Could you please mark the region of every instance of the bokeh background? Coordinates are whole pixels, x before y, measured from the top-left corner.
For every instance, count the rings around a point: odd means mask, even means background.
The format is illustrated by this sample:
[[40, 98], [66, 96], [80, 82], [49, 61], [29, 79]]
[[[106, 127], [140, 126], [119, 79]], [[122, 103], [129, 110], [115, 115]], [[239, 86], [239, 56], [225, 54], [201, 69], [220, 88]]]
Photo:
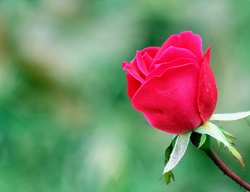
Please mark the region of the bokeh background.
[[[167, 191], [176, 192], [183, 191], [198, 192], [245, 191], [227, 177], [201, 152], [190, 144], [186, 154], [174, 171], [176, 181], [166, 186], [163, 180], [159, 181], [163, 169], [164, 151], [171, 141], [171, 135], [151, 128], [140, 113], [134, 111], [126, 94], [126, 86], [125, 73], [120, 66], [123, 60], [129, 61], [134, 57], [135, 51], [151, 45], [160, 46], [169, 35], [189, 29], [202, 36], [204, 50], [212, 43], [211, 65], [216, 76], [219, 92], [219, 98], [216, 112], [232, 112], [250, 110], [250, 2], [246, 0], [237, 1], [205, 0], [176, 1], [172, 0], [147, 0], [141, 1], [123, 0], [0, 0], [0, 192], [144, 192]], [[245, 161], [246, 167], [243, 171], [237, 161], [222, 147], [218, 152], [225, 163], [244, 179], [250, 182], [250, 127], [245, 120], [235, 122], [221, 124], [238, 138], [235, 142]]]

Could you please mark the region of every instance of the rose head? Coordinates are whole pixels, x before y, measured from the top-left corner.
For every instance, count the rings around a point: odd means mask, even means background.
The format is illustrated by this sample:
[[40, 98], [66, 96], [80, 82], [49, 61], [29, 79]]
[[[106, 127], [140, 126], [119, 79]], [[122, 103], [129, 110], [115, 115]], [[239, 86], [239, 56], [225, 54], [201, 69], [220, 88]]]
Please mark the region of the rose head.
[[137, 52], [132, 62], [123, 62], [122, 66], [126, 73], [128, 88], [127, 92], [133, 107], [137, 110], [143, 113], [149, 123], [154, 127], [163, 131], [174, 134], [181, 134], [193, 130], [210, 118], [216, 106], [217, 98], [217, 89], [215, 79], [210, 64], [210, 46], [203, 55], [202, 50], [202, 41], [199, 35], [194, 34], [190, 31], [186, 31], [179, 34], [172, 35], [165, 41], [161, 47], [149, 47]]

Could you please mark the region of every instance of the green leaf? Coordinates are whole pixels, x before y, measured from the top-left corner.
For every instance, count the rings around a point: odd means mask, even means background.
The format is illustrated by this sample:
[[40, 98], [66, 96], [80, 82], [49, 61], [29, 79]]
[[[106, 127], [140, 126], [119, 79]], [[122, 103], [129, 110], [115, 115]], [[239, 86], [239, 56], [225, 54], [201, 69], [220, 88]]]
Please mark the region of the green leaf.
[[206, 122], [196, 129], [194, 131], [199, 133], [202, 134], [207, 134], [219, 141], [223, 143], [226, 147], [230, 146], [230, 144], [225, 136], [219, 128], [214, 124], [210, 122]]
[[236, 139], [232, 134], [218, 126], [217, 126], [223, 133], [225, 135], [231, 138]]
[[194, 131], [199, 133], [201, 134], [205, 134], [209, 135], [214, 138], [218, 141], [224, 144], [232, 154], [240, 163], [243, 168], [244, 168], [244, 163], [242, 158], [239, 152], [233, 147], [232, 142], [232, 141], [226, 138], [226, 137], [218, 126], [210, 122], [206, 122], [196, 129]]
[[164, 176], [165, 183], [168, 185], [170, 182], [172, 177], [173, 181], [175, 181], [174, 174], [173, 175], [172, 171], [170, 171], [165, 173], [164, 172], [163, 178]]
[[[168, 162], [173, 149], [173, 147], [177, 137], [177, 135], [174, 135], [174, 136], [170, 145], [166, 148], [165, 153], [164, 167], [165, 165], [166, 167], [167, 162]], [[168, 185], [170, 182], [172, 177], [173, 181], [174, 179], [174, 173], [173, 175], [172, 171], [167, 171], [169, 172], [166, 172], [163, 176], [166, 184]]]
[[188, 133], [178, 135], [175, 142], [174, 147], [167, 163], [164, 169], [163, 174], [164, 174], [170, 171], [176, 166], [183, 156], [186, 150], [190, 139], [191, 133], [192, 132], [186, 132]]
[[173, 140], [170, 145], [166, 148], [165, 152], [165, 156], [164, 165], [165, 166], [169, 160], [171, 154], [173, 149]]
[[241, 155], [234, 147], [230, 147], [229, 150], [232, 154], [240, 163], [243, 169], [244, 169], [245, 165], [244, 166], [244, 162]]
[[221, 142], [217, 140], [218, 149], [220, 149], [221, 145]]
[[246, 111], [248, 112], [243, 112], [231, 113], [217, 114], [213, 114], [209, 120], [218, 121], [232, 121], [242, 119], [247, 117], [250, 116], [250, 111]]
[[200, 142], [198, 148], [200, 148], [205, 142], [207, 138], [207, 135], [206, 134], [202, 134], [200, 140]]

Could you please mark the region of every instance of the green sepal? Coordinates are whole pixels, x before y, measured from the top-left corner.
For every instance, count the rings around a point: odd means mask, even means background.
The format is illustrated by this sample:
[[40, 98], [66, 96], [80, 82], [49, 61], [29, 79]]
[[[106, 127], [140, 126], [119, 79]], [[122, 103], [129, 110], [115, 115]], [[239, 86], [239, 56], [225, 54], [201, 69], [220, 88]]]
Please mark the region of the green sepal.
[[229, 150], [232, 154], [240, 163], [243, 169], [245, 168], [244, 162], [241, 155], [235, 148], [231, 146], [232, 147], [228, 148]]
[[250, 111], [246, 111], [246, 112], [229, 113], [219, 114], [213, 114], [210, 118], [209, 120], [212, 121], [233, 121], [249, 117], [250, 115]]
[[166, 165], [169, 159], [173, 149], [173, 146], [174, 140], [172, 140], [171, 144], [167, 147], [165, 151], [165, 155], [164, 166]]
[[222, 128], [218, 126], [217, 126], [223, 133], [225, 135], [231, 138], [236, 139], [236, 137], [227, 131]]
[[220, 149], [221, 145], [221, 142], [217, 140], [218, 149]]
[[228, 139], [224, 134], [222, 130], [222, 128], [220, 128], [216, 125], [210, 122], [206, 122], [196, 129], [194, 131], [201, 134], [205, 134], [209, 135], [214, 138], [219, 142], [223, 143], [225, 147], [229, 148], [228, 149], [232, 154], [240, 163], [243, 168], [244, 168], [244, 163], [242, 158], [239, 152], [234, 148], [232, 140]]
[[170, 182], [172, 177], [173, 182], [174, 180], [175, 182], [174, 173], [173, 175], [172, 171], [168, 171], [170, 172], [167, 172], [163, 175], [165, 183], [168, 185]]
[[[164, 165], [165, 167], [167, 163], [168, 162], [174, 146], [177, 136], [178, 135], [175, 135], [172, 140], [170, 145], [166, 148], [165, 152], [165, 156]], [[170, 172], [165, 172], [167, 173], [163, 174], [161, 178], [163, 177], [166, 184], [168, 185], [170, 182], [172, 177], [173, 181], [174, 179], [174, 173], [173, 175], [172, 171], [168, 171]]]
[[203, 146], [204, 143], [206, 142], [207, 136], [206, 134], [202, 134], [200, 138], [200, 140], [199, 144], [198, 149]]
[[179, 162], [183, 156], [184, 155], [189, 143], [191, 134], [193, 132], [186, 132], [188, 133], [181, 134], [176, 137], [176, 140], [173, 149], [167, 162], [164, 168], [163, 175], [168, 172], [172, 170]]

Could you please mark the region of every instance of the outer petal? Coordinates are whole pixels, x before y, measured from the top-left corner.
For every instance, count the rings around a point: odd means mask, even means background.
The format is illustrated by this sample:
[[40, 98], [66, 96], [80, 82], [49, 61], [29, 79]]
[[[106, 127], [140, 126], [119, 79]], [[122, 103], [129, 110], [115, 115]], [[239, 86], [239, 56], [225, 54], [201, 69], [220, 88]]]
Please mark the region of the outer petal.
[[140, 87], [134, 96], [132, 100], [132, 104], [134, 108], [143, 113], [146, 118], [150, 124], [154, 127], [167, 132], [175, 134], [180, 134], [194, 129], [202, 123], [197, 107], [197, 85], [199, 69], [196, 65], [192, 64], [188, 65], [179, 67], [175, 67], [165, 71], [165, 73], [160, 77], [154, 77], [147, 81]]
[[132, 62], [132, 64], [128, 62], [123, 62], [122, 66], [124, 70], [127, 70], [128, 74], [129, 72], [131, 76], [132, 76], [139, 81], [143, 83], [144, 81], [144, 77], [142, 77], [143, 74], [139, 71], [138, 67], [134, 64], [133, 63], [135, 62]]
[[210, 66], [210, 54], [212, 46], [210, 45], [205, 52], [204, 57], [203, 55], [203, 59], [206, 59]]
[[202, 40], [200, 36], [196, 34], [194, 34], [190, 31], [186, 31], [179, 34], [175, 34], [169, 37], [161, 47], [155, 58], [159, 58], [161, 55], [168, 47], [173, 46], [183, 48], [185, 48], [189, 50], [194, 54], [195, 54], [199, 62], [200, 61], [202, 60]]
[[128, 73], [126, 73], [127, 83], [128, 88], [127, 89], [127, 93], [130, 99], [132, 99], [134, 95], [140, 87], [141, 86], [141, 82], [136, 79], [131, 75]]
[[214, 111], [216, 106], [218, 93], [217, 90], [215, 77], [209, 64], [210, 58], [210, 53], [211, 47], [209, 47], [204, 56], [204, 58], [201, 64], [201, 68], [199, 76], [198, 87], [198, 107], [201, 119], [205, 122], [210, 118]]

